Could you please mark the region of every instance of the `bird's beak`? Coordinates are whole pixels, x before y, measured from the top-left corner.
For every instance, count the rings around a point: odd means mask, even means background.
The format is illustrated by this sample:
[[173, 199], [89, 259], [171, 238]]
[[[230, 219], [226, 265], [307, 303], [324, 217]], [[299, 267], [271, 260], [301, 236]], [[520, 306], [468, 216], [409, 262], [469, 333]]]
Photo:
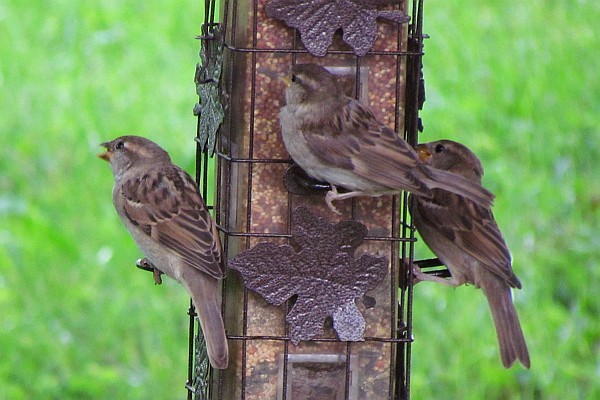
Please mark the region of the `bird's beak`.
[[431, 153], [430, 153], [425, 145], [419, 145], [415, 148], [420, 160], [423, 162], [427, 162], [432, 158]]
[[104, 142], [106, 143], [102, 143], [100, 146], [104, 147], [108, 150], [105, 152], [97, 155], [100, 157], [100, 158], [108, 162], [110, 162], [111, 158], [112, 158], [113, 154], [111, 150], [109, 150], [109, 147], [108, 142]]
[[288, 73], [280, 75], [279, 79], [282, 81], [289, 87], [291, 86], [291, 79], [289, 74]]

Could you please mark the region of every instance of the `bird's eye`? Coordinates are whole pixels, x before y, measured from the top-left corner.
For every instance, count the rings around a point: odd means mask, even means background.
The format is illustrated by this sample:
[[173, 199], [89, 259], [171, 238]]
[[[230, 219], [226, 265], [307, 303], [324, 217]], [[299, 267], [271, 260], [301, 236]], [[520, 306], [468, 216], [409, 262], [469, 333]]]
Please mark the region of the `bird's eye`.
[[444, 151], [445, 150], [445, 146], [441, 144], [439, 144], [435, 146], [435, 151], [436, 153], [440, 153]]
[[291, 78], [291, 82], [296, 82], [297, 80], [297, 78], [295, 74], [292, 74]]
[[124, 142], [123, 141], [119, 141], [119, 143], [118, 141], [115, 147], [117, 149], [122, 149], [126, 146], [124, 146]]

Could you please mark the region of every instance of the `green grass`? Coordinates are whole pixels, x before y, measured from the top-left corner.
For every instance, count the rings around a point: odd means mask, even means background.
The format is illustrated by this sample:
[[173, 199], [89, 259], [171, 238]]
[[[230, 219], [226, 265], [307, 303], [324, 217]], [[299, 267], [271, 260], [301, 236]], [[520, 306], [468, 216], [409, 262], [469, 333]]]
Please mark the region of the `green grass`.
[[0, 399], [101, 399], [110, 397], [122, 399], [183, 399], [187, 367], [187, 294], [169, 279], [166, 285], [154, 287], [150, 274], [138, 271], [133, 263], [140, 255], [115, 213], [111, 203], [112, 177], [108, 165], [94, 155], [101, 151], [97, 144], [123, 134], [143, 134], [165, 145], [179, 164], [193, 172], [195, 148], [193, 138], [196, 120], [191, 113], [195, 100], [194, 72], [199, 44], [192, 37], [199, 32], [201, 2], [128, 2], [109, 1], [75, 2], [71, 1], [29, 2], [8, 1], [0, 4], [0, 146], [0, 310]]
[[[122, 134], [140, 134], [164, 144], [178, 164], [193, 172], [195, 119], [191, 111], [196, 99], [193, 78], [198, 46], [192, 37], [199, 32], [201, 2], [46, 1], [0, 3], [0, 288], [0, 398], [13, 399], [183, 399], [187, 360], [187, 294], [169, 279], [163, 286], [153, 286], [151, 275], [137, 270], [132, 263], [140, 254], [114, 212], [111, 202], [112, 177], [107, 165], [95, 157], [99, 143]], [[426, 56], [424, 60], [427, 90], [422, 141], [444, 137], [462, 141], [480, 155], [486, 168], [485, 184], [498, 195], [494, 211], [514, 257], [514, 267], [525, 288], [514, 295], [532, 355], [532, 370], [500, 368], [490, 314], [482, 294], [469, 286], [454, 290], [423, 282], [415, 290], [412, 392], [415, 399], [584, 399], [600, 397], [600, 265], [600, 179], [597, 174], [600, 157], [600, 44], [600, 6], [593, 2], [530, 1], [514, 4], [497, 1], [453, 2], [434, 0], [425, 3]], [[421, 245], [417, 254], [427, 255]]]

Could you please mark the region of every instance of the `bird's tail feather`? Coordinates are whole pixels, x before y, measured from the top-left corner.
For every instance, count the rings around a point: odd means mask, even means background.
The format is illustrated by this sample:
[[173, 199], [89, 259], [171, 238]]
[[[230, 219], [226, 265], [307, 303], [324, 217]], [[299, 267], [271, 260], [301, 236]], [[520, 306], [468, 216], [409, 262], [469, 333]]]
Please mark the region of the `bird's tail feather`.
[[210, 362], [213, 368], [222, 369], [227, 368], [228, 362], [228, 345], [218, 299], [218, 280], [203, 273], [198, 271], [192, 271], [189, 277], [185, 277], [184, 281], [194, 303], [202, 331], [204, 335]]
[[501, 359], [505, 368], [509, 368], [518, 359], [525, 368], [530, 368], [530, 358], [524, 336], [522, 331], [517, 313], [512, 300], [511, 289], [502, 282], [496, 281], [482, 286], [487, 297], [496, 330]]

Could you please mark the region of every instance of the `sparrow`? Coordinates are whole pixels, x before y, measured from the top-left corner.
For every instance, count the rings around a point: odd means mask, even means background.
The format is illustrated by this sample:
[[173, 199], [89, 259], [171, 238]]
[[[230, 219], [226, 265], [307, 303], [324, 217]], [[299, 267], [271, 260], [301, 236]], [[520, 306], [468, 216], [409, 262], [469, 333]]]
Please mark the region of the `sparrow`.
[[185, 171], [173, 164], [168, 153], [154, 142], [140, 136], [123, 136], [101, 144], [107, 151], [98, 156], [109, 162], [115, 179], [112, 197], [115, 209], [139, 248], [146, 258], [138, 263], [141, 268], [153, 270], [156, 283], [160, 283], [160, 274], [164, 273], [182, 284], [188, 291], [196, 308], [201, 327], [206, 340], [207, 351], [210, 362], [214, 368], [225, 369], [228, 363], [228, 346], [218, 298], [219, 280], [224, 277], [225, 267], [217, 228], [206, 207], [195, 182]]
[[[511, 288], [521, 289], [522, 285], [512, 269], [511, 256], [490, 207], [478, 204], [472, 200], [444, 190], [433, 189], [433, 197], [429, 198], [418, 195], [411, 195], [409, 210], [414, 224], [422, 239], [448, 269], [452, 277], [445, 278], [428, 275], [413, 267], [414, 276], [419, 280], [435, 281], [456, 287], [463, 284], [472, 284], [482, 289], [488, 301], [496, 331], [501, 359], [505, 368], [510, 368], [517, 359], [525, 367], [530, 369], [530, 358], [517, 313], [512, 300]], [[417, 145], [416, 150], [421, 160], [431, 167], [460, 175], [477, 185], [481, 185], [483, 169], [479, 159], [465, 146], [449, 139]]]
[[[285, 93], [286, 105], [281, 108], [279, 116], [283, 141], [292, 159], [312, 178], [329, 183], [332, 187], [325, 197], [326, 204], [337, 213], [331, 202], [359, 196], [378, 196], [398, 193], [403, 190], [430, 198], [433, 189], [440, 188], [466, 197], [483, 206], [489, 206], [495, 197], [489, 191], [457, 174], [433, 168], [423, 163], [411, 146], [377, 119], [369, 108], [357, 100], [345, 95], [335, 76], [321, 66], [313, 64], [298, 64], [293, 66], [289, 75], [284, 79], [288, 84]], [[337, 186], [347, 189], [348, 193], [338, 193]]]

